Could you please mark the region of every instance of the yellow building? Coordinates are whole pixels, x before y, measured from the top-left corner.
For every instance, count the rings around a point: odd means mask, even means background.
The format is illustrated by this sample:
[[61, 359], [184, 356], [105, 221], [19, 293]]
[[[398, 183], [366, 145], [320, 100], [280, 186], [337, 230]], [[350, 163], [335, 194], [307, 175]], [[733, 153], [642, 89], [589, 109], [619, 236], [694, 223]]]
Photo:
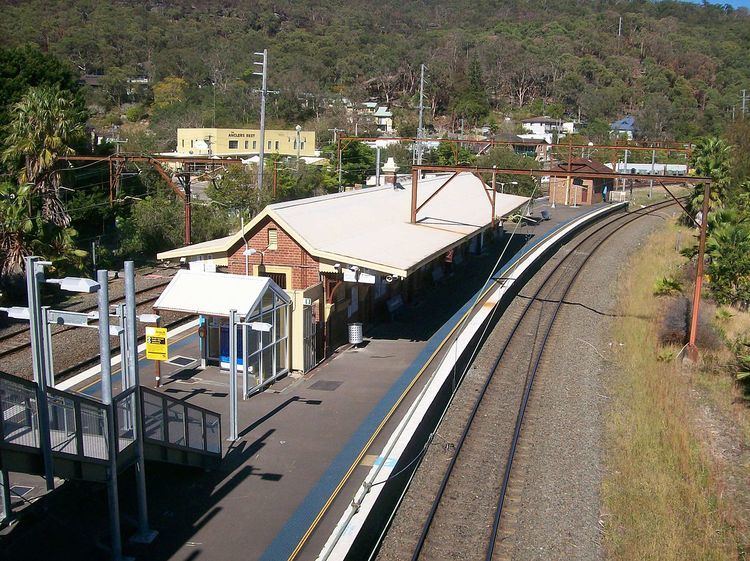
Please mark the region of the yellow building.
[[[256, 129], [210, 128], [178, 128], [176, 154], [182, 156], [191, 156], [246, 157], [259, 154], [260, 149], [260, 131]], [[265, 155], [278, 154], [290, 156], [296, 156], [298, 152], [297, 142], [298, 134], [296, 130], [267, 130], [265, 132]], [[315, 131], [301, 130], [299, 134], [299, 156], [315, 157]]]

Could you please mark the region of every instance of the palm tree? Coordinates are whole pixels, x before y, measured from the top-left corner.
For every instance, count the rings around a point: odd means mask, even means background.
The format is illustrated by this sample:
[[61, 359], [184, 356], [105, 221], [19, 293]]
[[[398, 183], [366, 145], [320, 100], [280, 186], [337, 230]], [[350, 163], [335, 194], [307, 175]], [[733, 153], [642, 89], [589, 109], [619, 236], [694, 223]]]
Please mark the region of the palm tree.
[[734, 208], [720, 210], [709, 216], [709, 233], [706, 245], [706, 254], [709, 258], [708, 273], [711, 280], [710, 284], [713, 295], [717, 302], [724, 304], [734, 304], [746, 309], [750, 296], [750, 218], [742, 215]]
[[[697, 175], [713, 179], [709, 203], [710, 207], [720, 206], [726, 197], [731, 178], [730, 170], [731, 158], [731, 146], [723, 139], [716, 137], [706, 137], [698, 141], [692, 156], [692, 164]], [[693, 215], [701, 208], [703, 201], [703, 194], [704, 188], [703, 184], [698, 184], [695, 188], [690, 201], [691, 210]]]
[[32, 246], [32, 235], [36, 226], [28, 211], [31, 199], [31, 186], [27, 184], [19, 186], [9, 183], [2, 183], [0, 187], [0, 277], [11, 276], [22, 271], [24, 257], [33, 253]]
[[56, 87], [41, 86], [34, 88], [30, 88], [20, 101], [14, 106], [3, 153], [3, 159], [10, 168], [17, 170], [17, 180], [20, 185], [28, 184], [32, 186], [33, 194], [41, 199], [41, 215], [44, 220], [61, 227], [67, 227], [70, 223], [70, 218], [59, 197], [60, 177], [56, 168], [59, 157], [72, 154], [71, 142], [83, 132], [83, 116], [71, 94]]

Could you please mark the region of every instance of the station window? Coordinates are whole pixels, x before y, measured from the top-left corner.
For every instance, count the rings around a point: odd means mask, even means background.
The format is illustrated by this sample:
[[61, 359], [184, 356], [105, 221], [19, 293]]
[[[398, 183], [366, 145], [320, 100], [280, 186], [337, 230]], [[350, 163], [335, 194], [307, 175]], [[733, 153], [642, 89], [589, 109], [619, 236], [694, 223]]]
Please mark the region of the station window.
[[244, 143], [244, 148], [246, 151], [249, 147], [249, 141], [245, 140]]
[[181, 145], [184, 149], [185, 143], [184, 139], [183, 138], [181, 141]]
[[278, 152], [279, 148], [279, 141], [275, 141], [275, 148]]
[[192, 139], [190, 142], [190, 148], [191, 148], [195, 147], [193, 146], [194, 142]]
[[272, 146], [272, 141], [268, 141], [268, 149], [270, 150]]
[[257, 147], [257, 141], [253, 141], [253, 145], [252, 147], [254, 151]]
[[236, 140], [230, 140], [228, 144], [229, 149], [238, 149], [238, 141]]
[[274, 228], [268, 228], [268, 250], [278, 250], [278, 230]]

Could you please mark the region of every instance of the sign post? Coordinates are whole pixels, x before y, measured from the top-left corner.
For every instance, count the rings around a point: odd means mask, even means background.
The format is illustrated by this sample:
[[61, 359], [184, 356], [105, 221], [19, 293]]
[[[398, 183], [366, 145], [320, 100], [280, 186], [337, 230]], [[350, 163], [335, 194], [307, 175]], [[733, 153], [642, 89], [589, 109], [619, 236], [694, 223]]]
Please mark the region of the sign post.
[[156, 387], [160, 387], [161, 383], [160, 380], [161, 376], [160, 367], [161, 361], [168, 360], [168, 346], [167, 329], [162, 327], [146, 326], [146, 358], [155, 361], [156, 373], [155, 377]]

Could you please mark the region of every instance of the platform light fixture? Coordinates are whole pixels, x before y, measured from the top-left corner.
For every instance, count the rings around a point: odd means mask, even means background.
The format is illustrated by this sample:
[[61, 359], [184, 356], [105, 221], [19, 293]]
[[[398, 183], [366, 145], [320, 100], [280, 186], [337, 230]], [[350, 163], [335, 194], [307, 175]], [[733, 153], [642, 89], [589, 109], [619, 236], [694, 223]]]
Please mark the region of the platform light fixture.
[[46, 279], [46, 284], [56, 284], [63, 290], [68, 292], [85, 293], [93, 293], [98, 291], [101, 286], [98, 282], [88, 278], [74, 277], [66, 277], [61, 279]]
[[0, 312], [5, 312], [9, 318], [16, 319], [24, 320], [28, 321], [30, 318], [29, 313], [29, 309], [26, 307], [22, 307], [14, 306], [12, 307], [0, 307]]
[[138, 322], [145, 323], [158, 324], [161, 318], [161, 316], [157, 314], [141, 314], [137, 316]]

